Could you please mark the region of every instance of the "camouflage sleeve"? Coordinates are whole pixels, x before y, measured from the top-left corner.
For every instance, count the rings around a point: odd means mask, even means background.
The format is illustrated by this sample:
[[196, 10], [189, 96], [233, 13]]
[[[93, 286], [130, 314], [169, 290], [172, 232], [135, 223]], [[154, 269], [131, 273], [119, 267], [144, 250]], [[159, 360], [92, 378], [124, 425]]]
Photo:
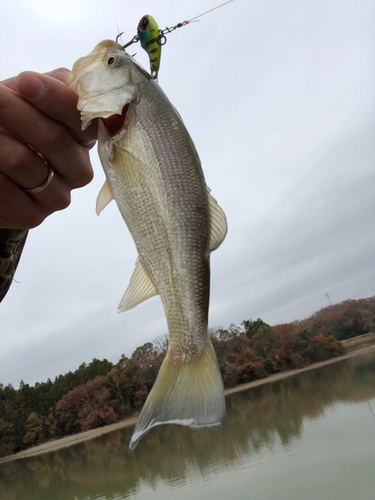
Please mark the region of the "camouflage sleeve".
[[11, 284], [24, 246], [28, 232], [27, 230], [5, 229], [0, 229], [0, 303], [5, 296]]

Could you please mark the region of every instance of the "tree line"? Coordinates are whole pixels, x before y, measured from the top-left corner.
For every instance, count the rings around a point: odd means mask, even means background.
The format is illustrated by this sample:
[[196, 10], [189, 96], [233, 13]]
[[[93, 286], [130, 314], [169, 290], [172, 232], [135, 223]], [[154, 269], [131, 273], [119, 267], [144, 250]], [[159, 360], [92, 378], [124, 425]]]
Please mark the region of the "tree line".
[[[75, 371], [57, 377], [52, 381], [37, 383], [32, 387], [22, 381], [18, 389], [0, 384], [0, 457], [56, 438], [103, 426], [131, 416], [140, 411], [155, 380], [168, 348], [168, 337], [164, 335], [137, 348], [129, 359], [123, 354], [117, 364], [104, 360], [95, 359], [89, 364], [84, 363]], [[341, 341], [370, 332], [375, 332], [375, 296], [366, 299], [350, 300], [322, 309], [307, 319], [271, 327], [261, 319], [243, 321], [240, 327], [232, 325], [227, 329], [218, 328], [210, 330], [210, 335], [217, 357], [225, 387], [231, 387], [287, 370], [304, 367], [309, 364], [343, 354], [345, 349]]]
[[[272, 384], [265, 384], [254, 390], [234, 393], [227, 401], [228, 413], [224, 427], [193, 432], [189, 428], [181, 427], [175, 432], [168, 426], [160, 426], [150, 432], [137, 449], [136, 458], [128, 450], [132, 428], [112, 432], [99, 439], [85, 441], [78, 446], [72, 446], [55, 453], [38, 455], [27, 460], [18, 460], [6, 465], [0, 481], [0, 498], [6, 500], [26, 499], [31, 500], [49, 500], [57, 498], [61, 500], [85, 500], [89, 498], [126, 499], [136, 497], [143, 487], [155, 488], [160, 484], [181, 484], [191, 481], [191, 463], [201, 478], [209, 481], [213, 470], [220, 470], [227, 464], [240, 463], [261, 452], [264, 447], [272, 449], [280, 440], [285, 447], [302, 438], [305, 420], [316, 420], [339, 403], [350, 404], [360, 402], [371, 402], [375, 397], [375, 359], [358, 357], [323, 369], [307, 371], [298, 377], [289, 378]], [[166, 449], [173, 433], [173, 453], [166, 453]], [[95, 481], [95, 496], [91, 486]]]

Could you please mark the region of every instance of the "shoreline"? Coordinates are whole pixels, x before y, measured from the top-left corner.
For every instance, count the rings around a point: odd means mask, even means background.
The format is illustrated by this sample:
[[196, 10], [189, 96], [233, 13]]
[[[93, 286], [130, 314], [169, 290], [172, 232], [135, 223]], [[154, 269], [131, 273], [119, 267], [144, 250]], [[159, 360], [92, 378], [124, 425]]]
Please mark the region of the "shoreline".
[[[98, 437], [123, 428], [135, 426], [139, 416], [133, 416], [115, 423], [102, 427], [86, 431], [73, 435], [60, 438], [4, 457], [0, 458], [0, 465], [9, 462], [20, 459], [33, 457], [45, 453], [54, 451]], [[364, 346], [358, 345], [358, 348], [338, 357], [315, 363], [303, 368], [276, 373], [267, 377], [236, 386], [225, 390], [225, 396], [246, 390], [266, 384], [282, 380], [304, 372], [325, 366], [368, 353], [375, 351], [375, 345], [371, 344]]]

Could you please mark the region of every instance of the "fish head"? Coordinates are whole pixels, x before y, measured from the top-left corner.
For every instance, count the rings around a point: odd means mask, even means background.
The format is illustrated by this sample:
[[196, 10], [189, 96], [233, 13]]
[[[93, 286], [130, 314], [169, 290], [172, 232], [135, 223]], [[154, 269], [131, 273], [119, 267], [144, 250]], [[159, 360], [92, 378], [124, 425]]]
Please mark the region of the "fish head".
[[124, 51], [122, 46], [111, 40], [103, 40], [88, 55], [77, 60], [74, 64], [67, 83], [78, 96], [77, 109], [81, 112], [82, 130], [86, 129], [90, 124], [92, 120], [99, 117], [105, 119], [114, 115], [121, 115], [124, 106], [132, 101], [136, 94], [137, 84], [141, 82], [143, 76], [141, 72], [137, 70], [131, 57]]

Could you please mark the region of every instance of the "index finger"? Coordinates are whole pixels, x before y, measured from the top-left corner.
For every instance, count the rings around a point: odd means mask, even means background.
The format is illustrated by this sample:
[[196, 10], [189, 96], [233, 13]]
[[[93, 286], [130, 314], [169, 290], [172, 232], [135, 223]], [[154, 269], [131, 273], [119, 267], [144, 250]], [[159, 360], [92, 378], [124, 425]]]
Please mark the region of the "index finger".
[[66, 181], [71, 188], [79, 187], [86, 184], [92, 178], [91, 167], [88, 161], [88, 148], [81, 145], [64, 123], [53, 119], [28, 102], [18, 93], [0, 84], [0, 127], [27, 144], [58, 172]]
[[85, 131], [81, 131], [81, 123], [80, 114], [77, 108], [77, 96], [62, 80], [66, 79], [70, 72], [62, 68], [51, 72], [52, 76], [31, 72], [24, 72], [19, 75], [11, 82], [7, 86], [14, 85], [15, 91], [36, 108], [51, 118], [67, 126], [73, 133], [79, 143], [89, 148], [93, 147], [97, 138], [97, 124], [95, 120]]
[[[66, 81], [71, 72], [66, 68], [61, 67], [53, 70], [49, 72], [43, 73], [46, 75], [54, 78], [61, 81], [62, 83], [66, 83]], [[15, 91], [15, 82], [17, 77], [11, 77], [0, 82], [3, 85]]]

